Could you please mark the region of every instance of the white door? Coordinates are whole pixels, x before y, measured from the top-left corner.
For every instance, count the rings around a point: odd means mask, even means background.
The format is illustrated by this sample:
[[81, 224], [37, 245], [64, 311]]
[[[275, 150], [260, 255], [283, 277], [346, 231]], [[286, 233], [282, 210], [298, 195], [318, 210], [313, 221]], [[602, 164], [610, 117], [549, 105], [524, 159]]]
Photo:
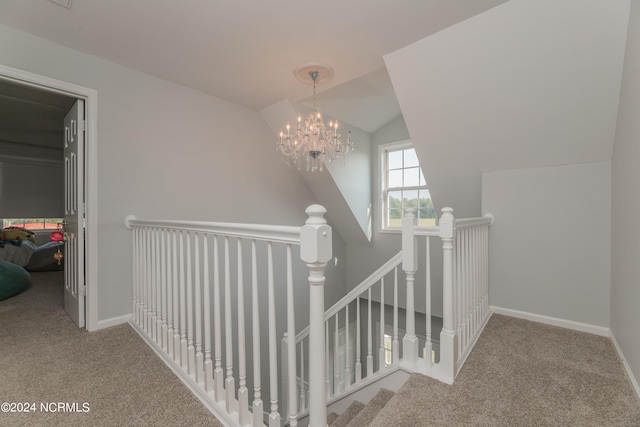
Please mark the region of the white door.
[[78, 99], [66, 116], [64, 122], [65, 133], [64, 137], [65, 209], [64, 228], [65, 234], [64, 257], [65, 262], [64, 273], [65, 288], [64, 295], [65, 309], [79, 327], [85, 327], [85, 285], [84, 262], [84, 138], [85, 131], [84, 110], [84, 101]]

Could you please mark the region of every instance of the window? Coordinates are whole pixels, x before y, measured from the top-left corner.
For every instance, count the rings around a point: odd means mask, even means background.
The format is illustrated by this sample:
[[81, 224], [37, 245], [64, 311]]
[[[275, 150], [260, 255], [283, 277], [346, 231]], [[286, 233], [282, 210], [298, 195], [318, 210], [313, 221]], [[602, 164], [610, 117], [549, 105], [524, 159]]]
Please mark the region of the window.
[[12, 218], [10, 219], [2, 219], [2, 228], [11, 227], [19, 227], [31, 230], [42, 230], [57, 229], [59, 224], [63, 222], [63, 218]]
[[435, 225], [436, 221], [435, 209], [424, 178], [415, 150], [410, 143], [402, 143], [385, 145], [380, 147], [380, 156], [382, 160], [382, 173], [383, 229], [397, 229], [401, 228], [403, 212], [405, 208], [412, 207], [416, 209], [416, 216], [418, 220], [418, 225], [426, 226]]

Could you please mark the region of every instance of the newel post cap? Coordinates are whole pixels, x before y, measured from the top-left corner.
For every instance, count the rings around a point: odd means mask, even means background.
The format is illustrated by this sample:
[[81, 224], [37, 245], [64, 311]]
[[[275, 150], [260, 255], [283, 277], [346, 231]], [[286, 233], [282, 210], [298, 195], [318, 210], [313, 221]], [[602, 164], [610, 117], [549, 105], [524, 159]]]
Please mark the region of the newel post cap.
[[439, 221], [440, 237], [444, 239], [452, 239], [454, 235], [455, 222], [455, 218], [453, 214], [453, 209], [449, 207], [442, 208], [442, 214]]
[[315, 204], [308, 207], [305, 212], [308, 214], [308, 218], [301, 229], [300, 238], [300, 255], [302, 260], [307, 263], [327, 263], [332, 257], [332, 235], [331, 228], [327, 223], [324, 217], [326, 210], [323, 206]]

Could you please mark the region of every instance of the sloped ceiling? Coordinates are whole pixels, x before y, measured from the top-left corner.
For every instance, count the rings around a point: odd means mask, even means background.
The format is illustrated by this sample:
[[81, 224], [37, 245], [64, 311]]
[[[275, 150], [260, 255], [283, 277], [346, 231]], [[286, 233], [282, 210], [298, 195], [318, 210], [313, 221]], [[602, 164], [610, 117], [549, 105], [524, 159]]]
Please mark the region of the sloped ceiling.
[[[77, 50], [258, 110], [265, 108], [284, 99], [299, 102], [310, 97], [311, 88], [298, 82], [293, 74], [295, 68], [309, 62], [321, 62], [335, 69], [335, 78], [320, 90], [330, 89], [384, 68], [384, 55], [502, 3], [507, 0], [416, 0], [382, 1], [359, 0], [341, 1], [276, 0], [244, 2], [217, 0], [191, 0], [169, 1], [147, 0], [76, 0], [68, 9], [46, 0], [3, 0], [0, 4], [0, 23], [36, 35]], [[332, 95], [341, 114], [333, 113], [327, 99], [325, 112], [369, 132], [383, 124], [369, 123], [370, 115], [378, 120], [377, 105], [382, 113], [387, 107], [380, 95], [380, 83], [368, 78], [343, 91], [341, 95]], [[369, 113], [363, 121], [357, 118], [363, 114], [357, 109], [364, 105]], [[362, 102], [342, 102], [347, 94]], [[372, 96], [363, 95], [363, 90], [372, 90]], [[395, 117], [383, 116], [380, 120], [388, 121]], [[382, 92], [389, 93], [389, 84]]]
[[386, 56], [385, 60], [404, 117], [438, 207], [451, 206], [462, 216], [481, 215], [481, 172], [603, 161], [610, 160], [615, 131], [630, 1], [603, 2], [595, 0], [513, 0]]

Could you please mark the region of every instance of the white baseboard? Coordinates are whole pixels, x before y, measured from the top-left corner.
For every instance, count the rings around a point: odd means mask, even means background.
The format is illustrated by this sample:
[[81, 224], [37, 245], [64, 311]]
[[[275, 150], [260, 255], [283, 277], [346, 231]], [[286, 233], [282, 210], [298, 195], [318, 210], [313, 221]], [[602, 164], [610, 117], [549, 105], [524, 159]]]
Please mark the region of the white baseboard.
[[494, 313], [527, 320], [550, 325], [592, 334], [605, 337], [609, 337], [610, 329], [605, 327], [577, 322], [569, 320], [545, 316], [527, 312], [492, 306], [490, 306], [491, 311]]
[[131, 314], [115, 317], [108, 319], [100, 320], [97, 322], [97, 326], [95, 330], [98, 330], [115, 326], [129, 322], [131, 318]]
[[633, 373], [625, 358], [623, 353], [615, 337], [610, 330], [609, 336], [616, 350], [628, 377], [629, 381], [637, 396], [640, 400], [640, 386]]

